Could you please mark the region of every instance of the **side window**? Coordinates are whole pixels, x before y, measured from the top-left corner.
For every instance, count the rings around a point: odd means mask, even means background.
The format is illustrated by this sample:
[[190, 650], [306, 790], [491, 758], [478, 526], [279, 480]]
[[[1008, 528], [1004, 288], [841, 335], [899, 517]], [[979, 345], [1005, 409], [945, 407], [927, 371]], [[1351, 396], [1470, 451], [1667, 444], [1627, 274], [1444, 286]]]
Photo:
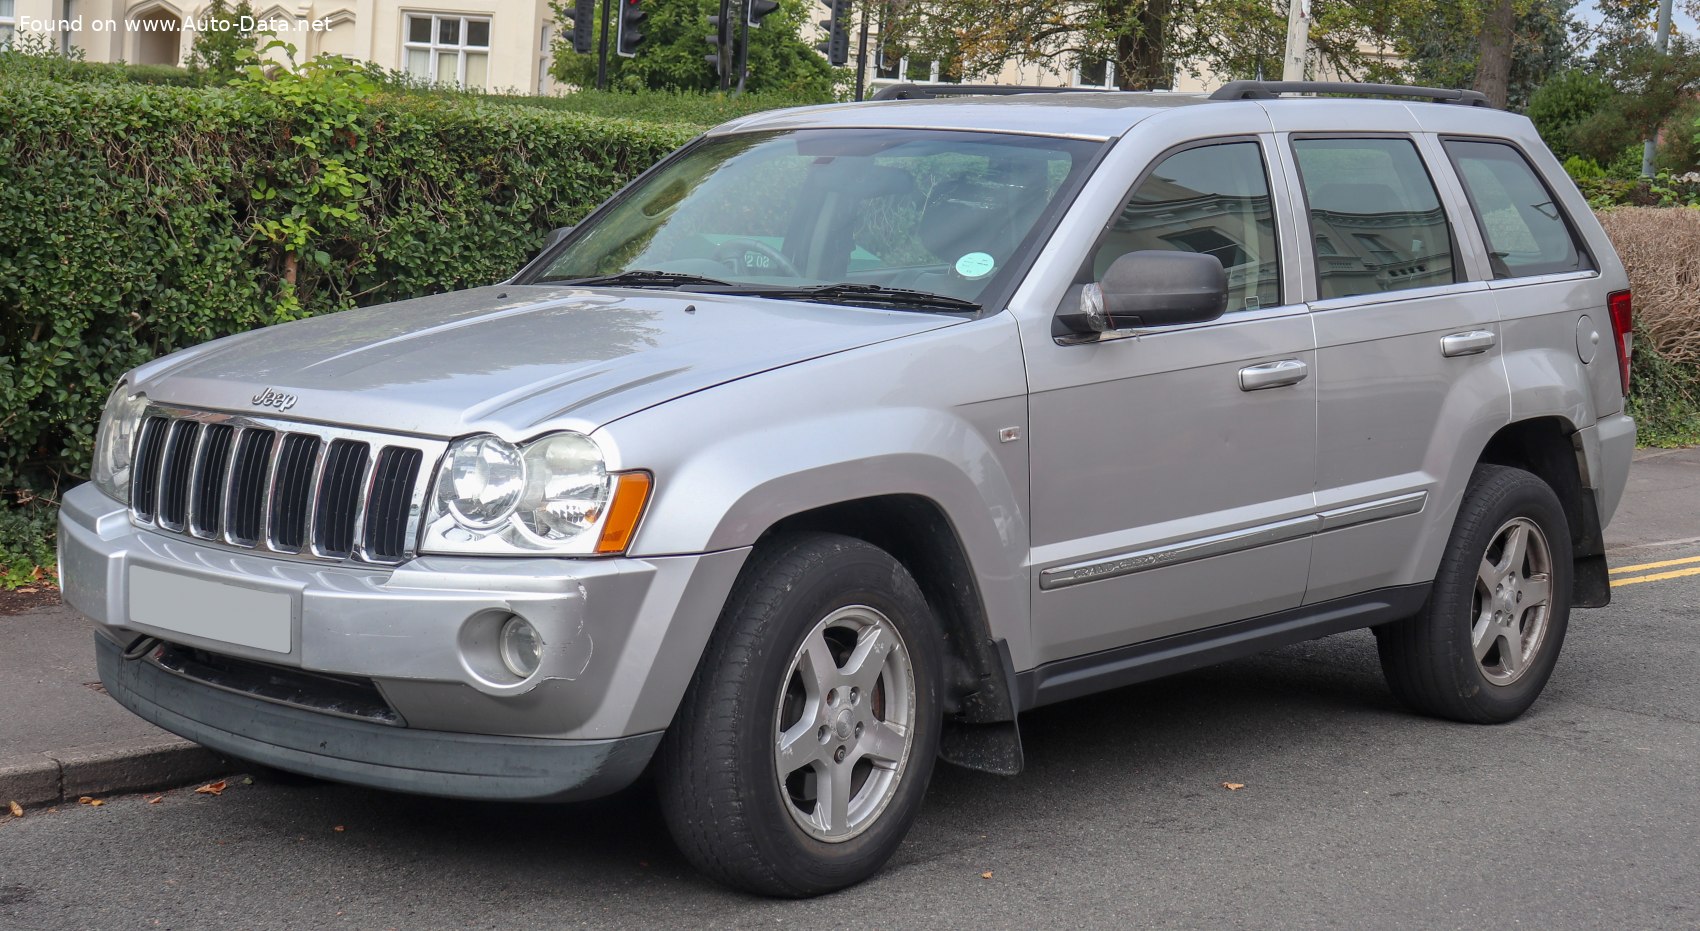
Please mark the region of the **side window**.
[[1278, 255], [1268, 182], [1259, 145], [1254, 142], [1232, 142], [1187, 149], [1165, 158], [1137, 187], [1098, 244], [1091, 261], [1090, 274], [1095, 281], [1122, 255], [1139, 250], [1166, 250], [1196, 252], [1216, 256], [1228, 273], [1229, 312], [1279, 304]]
[[1366, 138], [1362, 139], [1296, 139], [1293, 145], [1308, 205], [1318, 281], [1318, 297], [1324, 299], [1439, 285], [1455, 281], [1452, 239], [1441, 202], [1414, 143], [1406, 138]]
[[1496, 279], [1585, 270], [1593, 266], [1578, 248], [1572, 231], [1553, 195], [1515, 148], [1502, 143], [1450, 140], [1443, 144], [1456, 165], [1489, 250]]

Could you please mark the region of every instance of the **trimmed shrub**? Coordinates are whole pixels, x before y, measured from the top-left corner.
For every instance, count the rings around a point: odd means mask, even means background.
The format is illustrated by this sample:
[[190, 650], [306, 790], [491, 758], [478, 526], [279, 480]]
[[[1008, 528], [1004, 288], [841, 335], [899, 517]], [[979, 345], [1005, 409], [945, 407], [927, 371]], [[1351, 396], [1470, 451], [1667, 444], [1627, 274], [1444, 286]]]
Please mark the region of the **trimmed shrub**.
[[1634, 298], [1636, 339], [1632, 376], [1631, 411], [1637, 419], [1643, 445], [1679, 445], [1700, 443], [1700, 209], [1623, 207], [1600, 212], [1599, 216], [1628, 271]]
[[[1583, 69], [1572, 69], [1558, 73], [1538, 88], [1530, 98], [1526, 113], [1543, 139], [1560, 160], [1585, 153], [1574, 137], [1574, 130], [1606, 105], [1615, 92], [1610, 83], [1596, 72]], [[1624, 147], [1620, 143], [1615, 149], [1620, 150]]]
[[435, 97], [398, 96], [371, 100], [374, 85], [344, 63], [331, 62], [227, 88], [198, 89], [16, 78], [0, 98], [0, 261], [0, 421], [7, 429], [0, 451], [0, 491], [19, 502], [78, 480], [87, 473], [92, 435], [105, 394], [123, 371], [158, 355], [228, 334], [296, 318], [491, 282], [507, 277], [541, 246], [548, 229], [575, 222], [634, 175], [694, 135], [695, 129]]

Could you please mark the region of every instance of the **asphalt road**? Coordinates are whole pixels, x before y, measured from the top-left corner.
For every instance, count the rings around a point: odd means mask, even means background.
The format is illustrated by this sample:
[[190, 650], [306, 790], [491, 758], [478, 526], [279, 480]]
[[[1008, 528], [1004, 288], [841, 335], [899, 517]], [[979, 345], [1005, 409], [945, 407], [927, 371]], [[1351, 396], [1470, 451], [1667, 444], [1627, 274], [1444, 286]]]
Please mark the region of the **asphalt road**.
[[730, 893], [696, 876], [677, 854], [643, 792], [572, 807], [530, 807], [437, 801], [329, 785], [231, 784], [219, 797], [181, 790], [0, 819], [0, 929], [378, 929], [616, 927], [985, 927], [1700, 928], [1700, 571], [1700, 542], [1660, 547], [1636, 541], [1616, 565], [1669, 564], [1620, 573], [1611, 608], [1575, 613], [1564, 653], [1543, 699], [1519, 722], [1489, 728], [1415, 718], [1396, 707], [1382, 682], [1369, 633], [1341, 635], [1179, 677], [1037, 711], [1022, 718], [1030, 770], [1013, 780], [939, 767], [921, 821], [885, 873], [858, 888], [810, 902], [773, 902]]

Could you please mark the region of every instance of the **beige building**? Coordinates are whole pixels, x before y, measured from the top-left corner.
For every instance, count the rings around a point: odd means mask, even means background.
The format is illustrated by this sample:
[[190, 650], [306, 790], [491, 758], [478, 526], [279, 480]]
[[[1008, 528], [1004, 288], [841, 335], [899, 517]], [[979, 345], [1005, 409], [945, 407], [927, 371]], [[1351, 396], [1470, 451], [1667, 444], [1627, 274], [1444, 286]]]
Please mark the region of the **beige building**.
[[[548, 0], [300, 0], [283, 3], [250, 0], [259, 24], [296, 48], [299, 60], [330, 53], [366, 60], [428, 80], [498, 91], [537, 93], [551, 90], [547, 73], [552, 24]], [[80, 47], [88, 60], [181, 65], [190, 51], [196, 29], [205, 24], [207, 4], [204, 0], [0, 0], [0, 43], [15, 31], [45, 33], [62, 48]]]

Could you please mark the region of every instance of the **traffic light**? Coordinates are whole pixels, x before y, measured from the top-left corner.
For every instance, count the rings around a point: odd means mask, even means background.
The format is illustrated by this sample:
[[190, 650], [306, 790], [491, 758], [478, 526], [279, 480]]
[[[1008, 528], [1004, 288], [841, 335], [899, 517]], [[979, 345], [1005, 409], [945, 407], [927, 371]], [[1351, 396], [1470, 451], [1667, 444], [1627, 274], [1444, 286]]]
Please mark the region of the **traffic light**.
[[815, 47], [824, 53], [832, 66], [843, 66], [847, 64], [849, 56], [849, 24], [851, 13], [851, 0], [820, 0], [830, 8], [830, 15], [828, 19], [820, 21], [819, 25], [826, 33], [826, 38]]
[[709, 15], [707, 19], [711, 32], [704, 40], [714, 48], [713, 52], [704, 56], [705, 61], [712, 67], [721, 79], [721, 85], [723, 89], [731, 62], [727, 60], [730, 50], [730, 0], [721, 0], [718, 15]]
[[571, 37], [573, 50], [579, 54], [590, 54], [594, 49], [594, 19], [596, 0], [575, 0], [573, 8], [566, 14], [571, 21]]
[[752, 28], [760, 28], [761, 20], [779, 8], [778, 0], [745, 0], [745, 13], [747, 25]]
[[623, 57], [635, 57], [637, 48], [645, 37], [638, 27], [646, 17], [646, 13], [642, 10], [641, 0], [619, 0], [619, 7], [616, 48], [617, 54]]

